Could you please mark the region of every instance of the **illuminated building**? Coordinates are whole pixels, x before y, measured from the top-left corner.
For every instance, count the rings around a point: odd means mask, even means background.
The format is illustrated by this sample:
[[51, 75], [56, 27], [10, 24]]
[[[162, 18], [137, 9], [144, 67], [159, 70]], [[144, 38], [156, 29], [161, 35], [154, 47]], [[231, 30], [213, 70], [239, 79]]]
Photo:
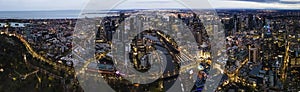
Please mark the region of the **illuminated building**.
[[254, 47], [256, 46], [251, 46], [249, 49], [249, 61], [252, 62], [257, 62], [258, 52], [258, 48]]

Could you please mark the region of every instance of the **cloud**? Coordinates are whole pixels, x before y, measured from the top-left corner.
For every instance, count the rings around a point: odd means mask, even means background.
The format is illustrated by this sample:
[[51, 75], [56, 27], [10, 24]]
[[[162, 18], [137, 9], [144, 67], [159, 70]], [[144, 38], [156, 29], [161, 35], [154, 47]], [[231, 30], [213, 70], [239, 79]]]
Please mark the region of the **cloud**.
[[83, 8], [83, 7], [88, 0], [0, 0], [0, 7], [1, 5], [0, 11], [20, 10], [58, 10], [75, 9], [79, 9]]
[[[212, 0], [210, 1], [213, 7], [216, 8], [239, 8], [256, 9], [300, 9], [300, 5], [299, 3], [297, 4], [290, 4], [275, 2], [270, 3], [271, 2], [270, 0], [268, 1], [269, 3], [264, 2], [253, 2], [255, 1], [259, 1], [257, 0], [248, 1], [234, 0], [235, 1], [231, 0]], [[263, 0], [259, 0], [261, 1]]]
[[253, 2], [267, 3], [276, 3], [289, 4], [300, 4], [300, 0], [231, 0], [234, 1], [240, 1]]
[[156, 0], [158, 1], [152, 0], [154, 1], [137, 1], [134, 3], [149, 3], [147, 4], [151, 3], [152, 4], [157, 3], [161, 4], [162, 3], [172, 3], [172, 1], [168, 1], [158, 0], [160, 1]]
[[[300, 0], [126, 0], [117, 5], [115, 5], [115, 8], [122, 9], [143, 9], [164, 8], [185, 8], [192, 5], [193, 7], [191, 8], [203, 8], [207, 7], [222, 8], [241, 8], [262, 9], [300, 9]], [[8, 11], [15, 10], [13, 11], [24, 10], [79, 10], [85, 7], [86, 4], [91, 5], [95, 9], [102, 9], [103, 7], [110, 6], [114, 6], [114, 4], [108, 2], [116, 1], [116, 2], [121, 0], [0, 0], [0, 7], [1, 5], [0, 11]], [[181, 2], [188, 3], [188, 5], [183, 5], [183, 3]], [[210, 2], [208, 3], [205, 2]]]

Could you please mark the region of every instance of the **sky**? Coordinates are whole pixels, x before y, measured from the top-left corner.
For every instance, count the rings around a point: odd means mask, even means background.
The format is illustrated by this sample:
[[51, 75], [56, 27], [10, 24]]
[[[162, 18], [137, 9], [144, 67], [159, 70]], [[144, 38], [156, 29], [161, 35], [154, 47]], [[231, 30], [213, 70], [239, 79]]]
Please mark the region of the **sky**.
[[[86, 9], [87, 7], [94, 6], [96, 6], [92, 8], [102, 9], [102, 8], [111, 6], [115, 5], [116, 10], [117, 9], [137, 9], [162, 8], [182, 8], [186, 7], [191, 6], [194, 8], [208, 8], [206, 7], [215, 8], [219, 8], [217, 9], [223, 8], [230, 9], [234, 8], [263, 9], [300, 9], [300, 0], [207, 0], [153, 0], [126, 0], [120, 3], [120, 0], [0, 0], [0, 7], [1, 5], [0, 11], [21, 11], [42, 10], [77, 10]], [[109, 1], [118, 1], [119, 5], [113, 4], [113, 2], [109, 3]], [[190, 3], [184, 6], [181, 2], [186, 3]], [[204, 1], [206, 3], [201, 3]], [[189, 4], [194, 4], [192, 5]]]

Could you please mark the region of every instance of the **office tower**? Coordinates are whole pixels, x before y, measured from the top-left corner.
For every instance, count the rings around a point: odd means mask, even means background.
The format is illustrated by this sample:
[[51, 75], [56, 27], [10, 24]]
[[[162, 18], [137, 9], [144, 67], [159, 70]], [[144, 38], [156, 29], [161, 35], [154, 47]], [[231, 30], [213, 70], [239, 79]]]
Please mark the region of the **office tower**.
[[203, 27], [201, 23], [201, 20], [194, 14], [192, 21], [192, 25], [191, 23], [193, 30], [192, 28], [192, 32], [193, 32], [197, 42], [199, 46], [202, 45], [203, 39], [202, 40], [203, 36], [203, 30], [200, 28]]
[[256, 63], [257, 61], [258, 53], [258, 49], [254, 46], [250, 46], [249, 49], [249, 61], [252, 62]]
[[181, 15], [179, 14], [177, 14], [178, 19], [181, 19]]
[[130, 31], [134, 31], [135, 29], [135, 25], [134, 18], [130, 18], [129, 22], [130, 20]]
[[232, 32], [233, 35], [235, 33], [238, 32], [238, 28], [237, 21], [238, 23], [237, 15], [235, 13], [233, 20], [234, 24], [234, 28]]
[[253, 16], [255, 15], [249, 14], [248, 17], [248, 28], [251, 30], [253, 30], [254, 26], [254, 17]]
[[126, 13], [121, 12], [119, 16], [119, 18], [120, 18], [118, 22], [120, 23], [124, 21], [126, 17], [125, 14]]
[[107, 36], [105, 29], [104, 31], [103, 26], [99, 26], [101, 27], [98, 27], [97, 35], [98, 37], [97, 38], [97, 42], [106, 42], [107, 41], [106, 37], [107, 38], [106, 34]]
[[173, 16], [169, 16], [168, 27], [167, 29], [169, 30], [173, 30], [172, 29], [173, 24], [175, 24], [175, 17]]

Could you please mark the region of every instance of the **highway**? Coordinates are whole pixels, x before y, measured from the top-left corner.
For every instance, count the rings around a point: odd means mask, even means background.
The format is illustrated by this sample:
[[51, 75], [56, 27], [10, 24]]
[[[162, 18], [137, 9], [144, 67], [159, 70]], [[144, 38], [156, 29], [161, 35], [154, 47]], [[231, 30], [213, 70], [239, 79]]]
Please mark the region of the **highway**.
[[[51, 61], [36, 53], [30, 45], [23, 37], [22, 35], [14, 33], [2, 32], [1, 33], [2, 35], [6, 35], [11, 37], [15, 37], [19, 39], [23, 44], [26, 48], [27, 50], [32, 56], [33, 57], [38, 59], [42, 62], [44, 62], [54, 67], [54, 69], [60, 70], [61, 71], [65, 71], [70, 74], [74, 73], [72, 72], [72, 68], [56, 62]], [[59, 76], [49, 71], [43, 69], [39, 67], [35, 66], [31, 64], [30, 65], [30, 66], [36, 69], [41, 70], [45, 72], [50, 73], [50, 74], [58, 77], [61, 78], [61, 76]], [[28, 63], [26, 57], [24, 57], [25, 63], [29, 64]], [[25, 79], [28, 75], [24, 77]]]
[[283, 67], [281, 71], [281, 80], [284, 81], [286, 80], [287, 74], [286, 75], [288, 65], [289, 63], [289, 54], [290, 42], [288, 42], [286, 46], [285, 57], [284, 56], [284, 60], [283, 64], [284, 62]]
[[[244, 67], [244, 65], [248, 63], [249, 59], [248, 57], [240, 64], [242, 65], [238, 66], [234, 72], [230, 72], [226, 71], [224, 72], [228, 77], [230, 81], [228, 82], [237, 82], [238, 78], [239, 79], [238, 75], [239, 77], [239, 72], [242, 67]], [[228, 85], [226, 84], [230, 84], [225, 82], [223, 83], [224, 85], [222, 86]]]
[[[2, 32], [1, 33], [1, 34], [18, 38], [23, 44], [26, 48], [29, 53], [35, 58], [39, 59], [42, 62], [44, 62], [54, 67], [54, 69], [66, 71], [72, 71], [72, 68], [56, 62], [51, 61], [40, 55], [36, 52], [33, 49], [29, 43], [24, 39], [22, 35], [14, 33]], [[180, 71], [169, 71], [168, 73], [164, 73], [162, 77], [161, 75], [161, 78], [168, 78], [174, 76], [175, 76], [192, 68], [197, 67], [197, 62], [191, 62], [193, 63], [185, 64], [183, 67], [182, 65]], [[104, 52], [95, 56], [95, 57], [88, 60], [84, 63], [83, 67], [81, 67], [80, 71], [87, 71], [86, 70], [94, 72], [103, 73], [112, 73], [110, 72], [104, 72], [100, 70], [96, 71], [89, 70], [87, 68], [87, 67], [92, 61], [101, 59], [101, 58], [105, 57], [108, 52]], [[43, 72], [48, 73], [51, 75], [52, 75], [57, 78], [62, 78], [62, 76], [57, 75], [53, 73], [52, 72], [36, 66], [29, 64], [29, 65], [37, 70], [32, 73], [30, 73], [23, 75], [23, 78], [25, 78], [28, 76], [38, 72]], [[190, 56], [185, 54], [175, 55], [172, 53], [171, 53], [179, 63], [189, 62], [191, 61]], [[167, 38], [163, 36], [162, 36], [165, 40], [166, 41], [172, 41]], [[174, 45], [174, 43], [172, 42], [168, 44], [170, 44]], [[153, 74], [152, 77], [154, 76], [158, 76], [155, 74]], [[91, 75], [94, 76], [98, 76], [98, 74], [96, 75]], [[169, 51], [171, 50], [167, 47], [167, 48]], [[70, 74], [73, 72], [67, 72]], [[26, 63], [28, 63], [27, 60], [26, 61]], [[133, 76], [135, 75], [131, 75], [129, 76]], [[164, 44], [165, 46], [167, 45], [165, 44]], [[23, 58], [25, 59], [27, 58]], [[82, 73], [84, 72], [80, 72]], [[88, 75], [90, 75], [89, 73]], [[150, 75], [149, 77], [151, 77]], [[167, 39], [169, 40], [166, 40]]]

